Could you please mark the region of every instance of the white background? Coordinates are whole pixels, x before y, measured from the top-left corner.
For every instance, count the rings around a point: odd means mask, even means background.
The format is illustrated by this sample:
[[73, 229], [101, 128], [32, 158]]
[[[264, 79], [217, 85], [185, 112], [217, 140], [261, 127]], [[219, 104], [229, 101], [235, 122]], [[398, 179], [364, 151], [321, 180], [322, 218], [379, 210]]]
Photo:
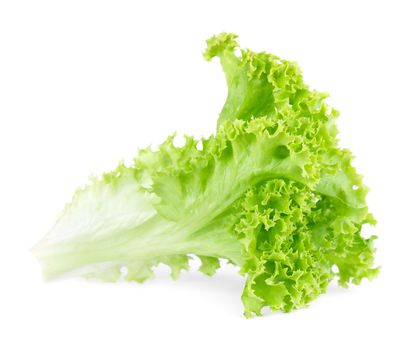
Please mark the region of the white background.
[[[0, 349], [245, 349], [304, 348], [313, 349], [416, 348], [416, 255], [417, 237], [416, 168], [417, 154], [416, 42], [417, 24], [413, 1], [196, 1], [0, 1]], [[216, 119], [226, 95], [225, 81], [218, 61], [207, 63], [200, 57], [207, 38], [222, 31], [239, 33], [241, 46], [257, 50], [265, 50], [300, 63], [308, 85], [331, 93], [329, 102], [342, 112], [339, 121], [341, 144], [353, 150], [357, 157], [355, 164], [372, 190], [368, 197], [370, 208], [380, 223], [372, 233], [379, 234], [377, 261], [383, 267], [378, 279], [347, 290], [335, 286], [305, 309], [288, 314], [267, 313], [264, 317], [247, 320], [243, 317], [240, 295], [244, 281], [231, 266], [226, 267], [212, 278], [199, 274], [196, 266], [174, 283], [165, 268], [158, 269], [156, 278], [141, 285], [124, 283], [106, 284], [74, 280], [43, 283], [40, 267], [28, 250], [48, 230], [76, 187], [85, 183], [89, 174], [112, 169], [120, 159], [131, 159], [138, 148], [161, 142], [172, 131], [206, 136], [215, 130]]]

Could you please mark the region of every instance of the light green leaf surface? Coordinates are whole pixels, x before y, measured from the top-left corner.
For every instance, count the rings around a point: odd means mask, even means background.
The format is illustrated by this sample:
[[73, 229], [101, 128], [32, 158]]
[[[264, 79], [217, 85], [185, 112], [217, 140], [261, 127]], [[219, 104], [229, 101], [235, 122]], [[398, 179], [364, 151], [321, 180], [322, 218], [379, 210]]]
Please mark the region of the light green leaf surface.
[[217, 133], [206, 139], [198, 140], [188, 136], [184, 147], [174, 147], [172, 134], [155, 152], [148, 149], [139, 151], [132, 167], [121, 164], [114, 171], [92, 180], [88, 186], [77, 191], [50, 232], [34, 249], [48, 279], [67, 274], [82, 275], [107, 281], [124, 280], [142, 282], [153, 275], [153, 267], [161, 263], [170, 266], [173, 278], [177, 278], [182, 270], [188, 270], [190, 255], [197, 255], [201, 261], [200, 271], [210, 276], [220, 267], [219, 257], [239, 266], [246, 279], [242, 299], [246, 316], [260, 315], [263, 307], [286, 311], [304, 306], [324, 292], [330, 281], [337, 275], [341, 285], [360, 282], [362, 278], [374, 278], [378, 269], [373, 267], [374, 236], [366, 240], [360, 235], [363, 224], [376, 224], [368, 212], [365, 200], [367, 189], [351, 164], [352, 156], [348, 150], [339, 148], [335, 123], [338, 113], [325, 104], [326, 94], [312, 90], [304, 83], [300, 70], [296, 64], [266, 53], [256, 53], [238, 48], [235, 34], [222, 33], [209, 39], [204, 56], [209, 60], [217, 56], [224, 70], [229, 94], [217, 122]]

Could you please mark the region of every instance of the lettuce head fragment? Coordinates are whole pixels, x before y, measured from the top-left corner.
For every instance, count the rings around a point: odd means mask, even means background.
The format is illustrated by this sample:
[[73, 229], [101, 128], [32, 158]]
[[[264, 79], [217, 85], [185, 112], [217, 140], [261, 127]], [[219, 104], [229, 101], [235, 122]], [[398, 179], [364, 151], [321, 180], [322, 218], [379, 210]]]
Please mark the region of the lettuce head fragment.
[[197, 256], [201, 261], [200, 271], [208, 275], [214, 274], [219, 267], [220, 258], [238, 266], [246, 280], [242, 295], [245, 316], [261, 315], [263, 307], [287, 312], [304, 306], [324, 292], [333, 278], [337, 278], [340, 285], [357, 284], [364, 278], [372, 279], [379, 271], [374, 265], [374, 236], [365, 239], [360, 233], [364, 224], [376, 224], [365, 202], [367, 189], [351, 163], [352, 155], [350, 150], [339, 148], [335, 121], [339, 113], [325, 104], [327, 94], [310, 89], [305, 83], [297, 64], [264, 52], [256, 53], [239, 47], [234, 34], [223, 33], [208, 39], [204, 56], [208, 61], [218, 56], [226, 76], [228, 95], [217, 122], [217, 132], [210, 137], [199, 139], [187, 136], [184, 147], [176, 147], [171, 136], [154, 151], [148, 148], [139, 151], [131, 167], [121, 162], [115, 170], [95, 178], [86, 186], [78, 190], [48, 234], [33, 249], [43, 268], [45, 277], [49, 279], [65, 275], [78, 275], [109, 281], [124, 280], [142, 282], [152, 277], [154, 267], [161, 263], [170, 266], [173, 279], [187, 269], [190, 256]]

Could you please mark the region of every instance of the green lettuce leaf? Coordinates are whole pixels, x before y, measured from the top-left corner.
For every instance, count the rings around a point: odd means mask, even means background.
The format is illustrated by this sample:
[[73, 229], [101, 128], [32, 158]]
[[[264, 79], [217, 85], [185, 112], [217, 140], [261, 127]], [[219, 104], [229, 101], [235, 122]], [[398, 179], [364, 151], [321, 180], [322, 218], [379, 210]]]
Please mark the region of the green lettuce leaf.
[[212, 276], [220, 266], [219, 257], [239, 266], [246, 279], [242, 297], [246, 317], [260, 315], [263, 308], [287, 311], [304, 306], [324, 292], [332, 279], [337, 276], [342, 286], [376, 276], [378, 268], [374, 268], [374, 236], [367, 239], [361, 236], [362, 225], [376, 223], [365, 204], [367, 189], [351, 164], [352, 155], [348, 150], [339, 148], [335, 123], [338, 113], [325, 104], [326, 94], [312, 90], [304, 83], [301, 72], [296, 64], [263, 52], [257, 53], [239, 48], [234, 34], [223, 33], [208, 39], [205, 59], [219, 58], [226, 76], [228, 95], [217, 122], [217, 134], [200, 140], [187, 136], [184, 147], [174, 147], [173, 134], [155, 151], [148, 149], [140, 150], [131, 167], [121, 163], [114, 171], [92, 179], [91, 183], [77, 192], [49, 233], [34, 249], [48, 279], [70, 274], [110, 281], [122, 280], [142, 282], [151, 277], [155, 266], [161, 263], [171, 268], [173, 278], [177, 278], [182, 270], [188, 270], [190, 257], [197, 256], [201, 261], [200, 272]]

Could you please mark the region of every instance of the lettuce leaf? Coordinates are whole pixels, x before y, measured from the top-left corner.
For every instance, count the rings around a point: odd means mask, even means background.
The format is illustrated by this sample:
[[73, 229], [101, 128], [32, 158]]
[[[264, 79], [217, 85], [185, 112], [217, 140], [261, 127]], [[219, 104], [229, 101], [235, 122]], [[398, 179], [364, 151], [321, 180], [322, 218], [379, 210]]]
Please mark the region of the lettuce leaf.
[[287, 311], [304, 306], [324, 292], [332, 279], [337, 276], [342, 286], [373, 278], [379, 270], [374, 265], [374, 236], [367, 239], [361, 236], [362, 225], [376, 223], [365, 204], [367, 189], [362, 182], [362, 178], [351, 165], [352, 155], [348, 150], [339, 148], [335, 123], [339, 113], [325, 104], [326, 94], [312, 90], [304, 83], [301, 72], [296, 64], [263, 52], [257, 53], [239, 48], [234, 34], [222, 33], [207, 40], [206, 59], [219, 58], [226, 77], [228, 96], [218, 119], [216, 134], [200, 140], [187, 136], [184, 147], [175, 147], [172, 134], [155, 152], [147, 148], [139, 151], [132, 167], [121, 163], [114, 171], [92, 179], [90, 184], [78, 190], [49, 233], [34, 249], [48, 279], [70, 274], [110, 281], [122, 279], [141, 282], [153, 276], [153, 267], [161, 263], [170, 266], [173, 278], [177, 278], [182, 270], [187, 270], [190, 257], [194, 255], [201, 259], [201, 272], [211, 276], [220, 267], [219, 257], [239, 266], [246, 279], [242, 299], [246, 316], [261, 315], [262, 308]]

